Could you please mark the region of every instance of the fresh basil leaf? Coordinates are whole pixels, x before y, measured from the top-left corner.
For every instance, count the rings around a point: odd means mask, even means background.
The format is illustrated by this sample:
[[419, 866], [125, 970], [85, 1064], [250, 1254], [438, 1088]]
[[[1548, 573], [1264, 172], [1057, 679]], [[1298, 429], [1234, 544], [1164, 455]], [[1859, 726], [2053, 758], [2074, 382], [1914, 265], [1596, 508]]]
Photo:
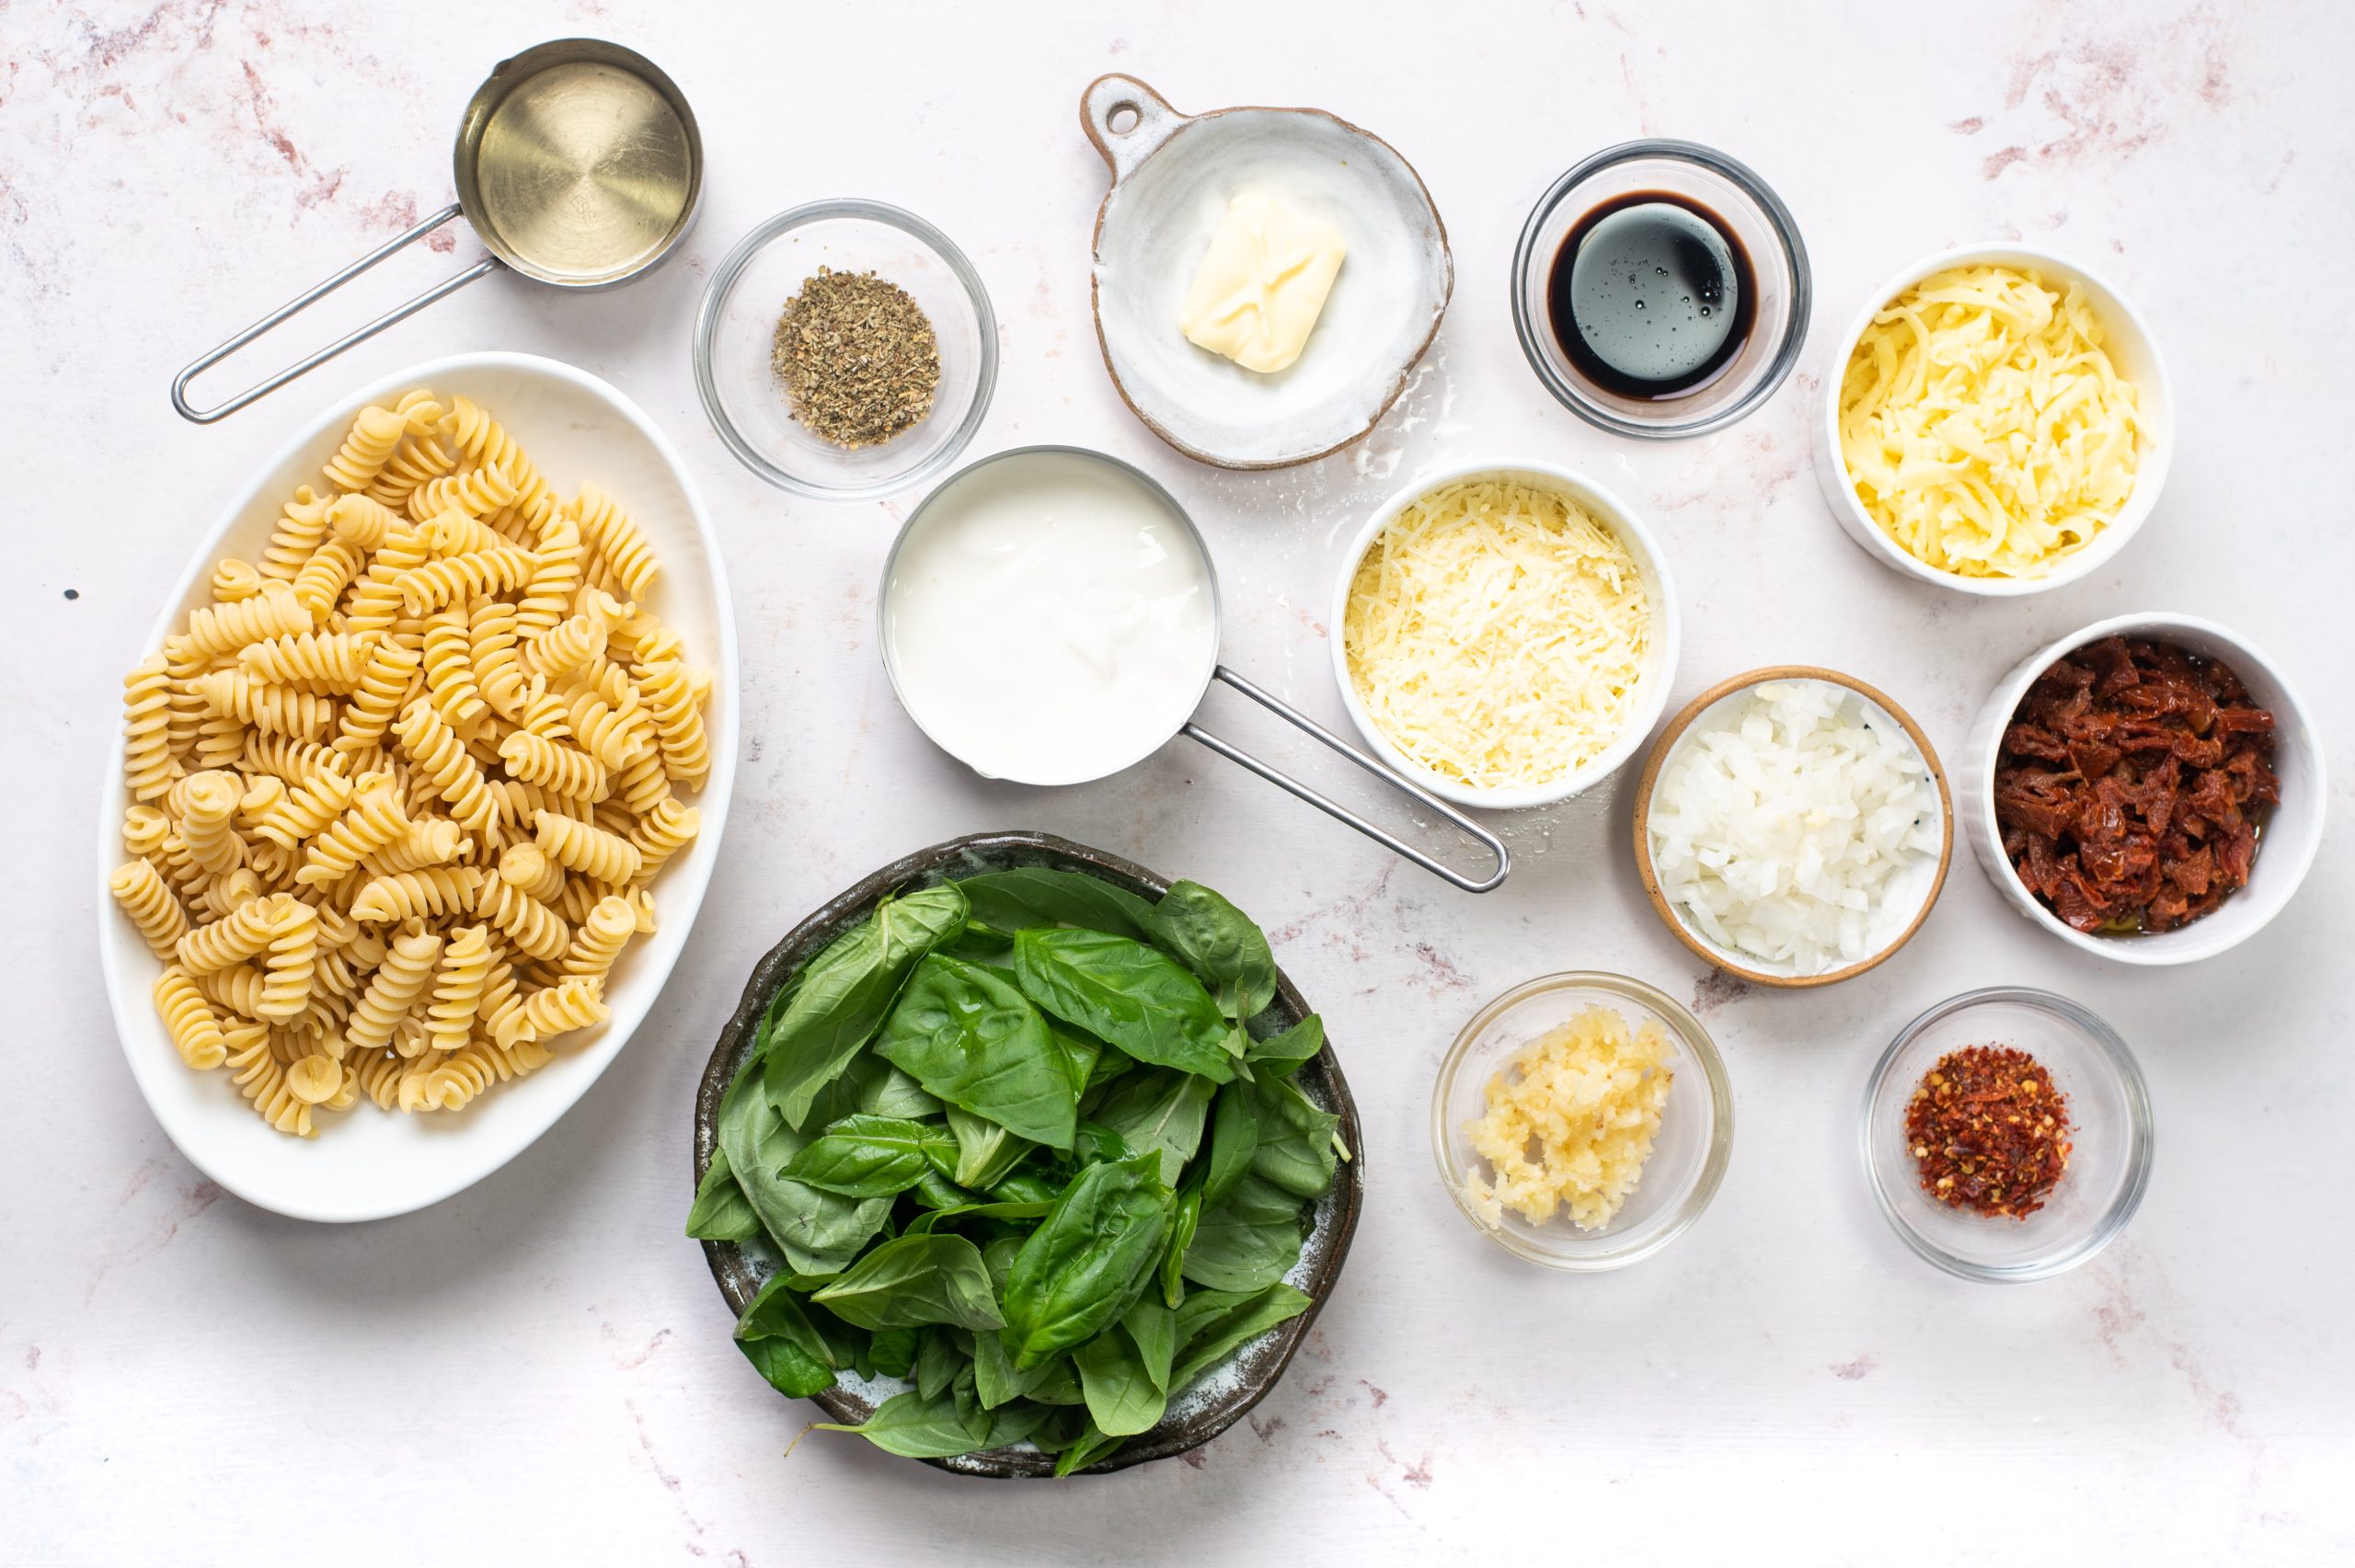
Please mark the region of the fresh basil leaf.
[[1166, 1407], [1166, 1393], [1155, 1385], [1133, 1340], [1117, 1326], [1097, 1335], [1073, 1354], [1092, 1423], [1105, 1436], [1124, 1436], [1146, 1431], [1159, 1421]]
[[1028, 1399], [1052, 1406], [1084, 1404], [1084, 1394], [1070, 1356], [1059, 1356], [1033, 1368], [1017, 1369], [997, 1335], [984, 1333], [976, 1335], [972, 1360], [977, 1397], [984, 1408], [994, 1409], [1016, 1399]]
[[784, 1171], [787, 1178], [832, 1193], [856, 1198], [894, 1196], [914, 1185], [922, 1173], [940, 1162], [953, 1162], [955, 1142], [947, 1129], [905, 1119], [859, 1114], [838, 1120], [794, 1156]]
[[917, 961], [945, 936], [961, 928], [967, 915], [965, 898], [952, 883], [883, 900], [875, 912], [815, 956], [801, 973], [791, 1001], [762, 1031], [768, 1093], [789, 1126], [801, 1127], [818, 1091], [839, 1076], [876, 1031]]
[[685, 1234], [692, 1239], [740, 1242], [760, 1233], [760, 1219], [731, 1173], [724, 1148], [715, 1147], [697, 1192], [685, 1226]]
[[1134, 1157], [1140, 1150], [1132, 1148], [1120, 1134], [1094, 1120], [1084, 1119], [1079, 1123], [1072, 1156], [1073, 1173], [1089, 1163], [1112, 1162]]
[[1114, 1132], [1132, 1153], [1157, 1152], [1161, 1158], [1160, 1173], [1165, 1185], [1175, 1188], [1185, 1167], [1200, 1146], [1212, 1097], [1224, 1092], [1206, 1078], [1189, 1073], [1156, 1069], [1124, 1079], [1097, 1104], [1091, 1120]]
[[1074, 1102], [1090, 1085], [1099, 1062], [1107, 1054], [1101, 1043], [1051, 1019], [1048, 1024], [1051, 1038], [1063, 1058], [1067, 1076], [1072, 1083]]
[[932, 1210], [917, 1217], [908, 1227], [908, 1235], [927, 1233], [950, 1221], [968, 1219], [992, 1219], [1014, 1221], [1041, 1219], [1052, 1209], [1052, 1201], [974, 1202]]
[[1196, 882], [1179, 881], [1152, 909], [1144, 930], [1148, 940], [1176, 956], [1203, 984], [1228, 1019], [1239, 1023], [1257, 1015], [1272, 1001], [1276, 986], [1276, 966], [1269, 942], [1259, 928], [1222, 895]]
[[977, 1435], [968, 1425], [954, 1398], [948, 1393], [927, 1400], [918, 1391], [911, 1390], [885, 1401], [864, 1424], [820, 1423], [814, 1429], [855, 1433], [885, 1451], [909, 1458], [947, 1458], [969, 1453], [985, 1445], [991, 1434], [986, 1428]]
[[1121, 1445], [1124, 1439], [1101, 1433], [1091, 1419], [1075, 1439], [1059, 1454], [1054, 1471], [1055, 1476], [1060, 1479], [1108, 1457]]
[[1245, 1060], [1255, 1068], [1265, 1068], [1269, 1075], [1286, 1076], [1316, 1056], [1325, 1045], [1321, 1015], [1312, 1013], [1288, 1030], [1264, 1040], [1254, 1040], [1246, 1049]]
[[1249, 1294], [1207, 1292], [1188, 1300], [1178, 1315], [1178, 1335], [1184, 1350], [1169, 1379], [1173, 1392], [1186, 1389], [1240, 1345], [1306, 1310], [1312, 1304], [1311, 1298], [1290, 1285], [1279, 1282]]
[[1017, 1171], [990, 1189], [989, 1196], [997, 1201], [1022, 1202], [1040, 1201], [1051, 1204], [1061, 1196], [1062, 1188], [1035, 1172]]
[[1150, 1279], [1168, 1219], [1169, 1194], [1158, 1176], [1158, 1156], [1143, 1155], [1132, 1160], [1089, 1166], [1076, 1177], [1012, 1260], [1004, 1288], [1006, 1345], [1017, 1368], [1033, 1367], [1060, 1352], [1086, 1343], [1123, 1314]]
[[1018, 933], [1015, 946], [1015, 972], [1024, 993], [1047, 1013], [1078, 1026], [1138, 1060], [1189, 1071], [1223, 1083], [1235, 1076], [1235, 1060], [1224, 1047], [1230, 1025], [1199, 979], [1165, 954], [1128, 938], [1093, 931], [1032, 929]]
[[1185, 1290], [1182, 1275], [1184, 1261], [1198, 1230], [1200, 1213], [1206, 1199], [1206, 1187], [1200, 1179], [1189, 1182], [1175, 1205], [1169, 1236], [1157, 1272], [1166, 1305], [1174, 1309], [1184, 1299]]
[[1338, 1116], [1319, 1109], [1288, 1079], [1271, 1077], [1251, 1086], [1259, 1130], [1251, 1166], [1253, 1174], [1301, 1198], [1315, 1199], [1330, 1187], [1336, 1169]]
[[960, 1369], [969, 1364], [969, 1357], [959, 1352], [950, 1330], [936, 1325], [921, 1331], [919, 1347], [912, 1375], [917, 1391], [926, 1401], [932, 1400], [949, 1388]]
[[1223, 1202], [1252, 1168], [1260, 1135], [1256, 1100], [1260, 1084], [1236, 1082], [1220, 1087], [1212, 1117], [1211, 1148], [1202, 1187], [1202, 1201], [1212, 1207]]
[[977, 1330], [996, 1330], [1005, 1326], [980, 1250], [962, 1236], [925, 1232], [902, 1236], [874, 1248], [811, 1299], [853, 1324], [875, 1330], [945, 1322]]
[[832, 1348], [811, 1323], [781, 1277], [772, 1276], [741, 1317], [733, 1333], [740, 1349], [771, 1384], [792, 1397], [810, 1397], [834, 1386], [836, 1364]]
[[1258, 1290], [1281, 1279], [1297, 1262], [1301, 1249], [1302, 1202], [1292, 1195], [1255, 1174], [1245, 1177], [1223, 1204], [1204, 1211], [1182, 1267], [1183, 1276], [1214, 1289]]
[[1132, 1307], [1122, 1321], [1122, 1330], [1135, 1345], [1141, 1363], [1156, 1388], [1165, 1393], [1169, 1392], [1169, 1380], [1175, 1352], [1175, 1310], [1149, 1293]]
[[1002, 957], [1011, 947], [1011, 932], [998, 930], [980, 921], [969, 920], [965, 926], [940, 944], [937, 950], [953, 956], [971, 959], [976, 962], [988, 963]]
[[925, 1090], [911, 1075], [879, 1056], [864, 1055], [856, 1059], [847, 1076], [858, 1077], [857, 1111], [867, 1114], [925, 1122], [942, 1114], [943, 1104]]
[[923, 959], [884, 1025], [875, 1051], [916, 1078], [926, 1092], [1035, 1142], [1063, 1150], [1070, 1146], [1077, 1100], [1066, 1059], [1051, 1040], [1046, 1021], [1025, 995], [995, 973], [936, 953]]
[[841, 1270], [888, 1219], [891, 1202], [889, 1197], [857, 1199], [829, 1193], [785, 1176], [785, 1169], [810, 1139], [787, 1124], [765, 1093], [764, 1079], [757, 1073], [741, 1076], [723, 1098], [718, 1118], [718, 1139], [741, 1191], [793, 1273], [827, 1275]]
[[918, 1330], [912, 1326], [896, 1326], [874, 1331], [870, 1346], [870, 1356], [875, 1372], [886, 1377], [906, 1379], [911, 1375], [920, 1345]]
[[1148, 900], [1090, 875], [1030, 865], [967, 878], [957, 883], [967, 898], [973, 920], [1008, 937], [1026, 928], [1066, 926], [1109, 933], [1142, 939], [1154, 905]]
[[997, 1123], [952, 1103], [947, 1108], [947, 1122], [955, 1145], [951, 1174], [965, 1188], [985, 1190], [1003, 1180], [1035, 1145]]
[[966, 1207], [980, 1201], [986, 1196], [962, 1188], [935, 1169], [927, 1169], [919, 1178], [907, 1196], [921, 1207], [931, 1210], [952, 1209]]

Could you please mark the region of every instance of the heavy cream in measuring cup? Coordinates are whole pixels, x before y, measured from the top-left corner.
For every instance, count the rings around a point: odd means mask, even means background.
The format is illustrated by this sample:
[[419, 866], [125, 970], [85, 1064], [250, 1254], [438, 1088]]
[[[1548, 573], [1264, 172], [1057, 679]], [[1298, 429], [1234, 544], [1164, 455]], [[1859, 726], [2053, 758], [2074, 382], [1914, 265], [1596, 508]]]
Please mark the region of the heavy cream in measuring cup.
[[1201, 696], [1216, 658], [1216, 616], [1211, 567], [1190, 529], [1156, 491], [1127, 469], [1081, 452], [1039, 452], [1012, 454], [970, 470], [932, 497], [900, 545], [884, 585], [883, 634], [893, 682], [912, 716], [936, 743], [984, 775], [1044, 785], [1105, 777], [1142, 759], [1178, 732]]

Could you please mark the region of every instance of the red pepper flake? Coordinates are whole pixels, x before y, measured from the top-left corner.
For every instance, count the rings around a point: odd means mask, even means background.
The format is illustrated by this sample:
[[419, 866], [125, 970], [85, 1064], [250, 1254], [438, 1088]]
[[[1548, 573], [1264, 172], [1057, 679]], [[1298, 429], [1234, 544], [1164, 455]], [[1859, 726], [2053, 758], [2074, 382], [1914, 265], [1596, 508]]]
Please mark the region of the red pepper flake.
[[2045, 1068], [2026, 1052], [2007, 1047], [1971, 1046], [1943, 1055], [1916, 1088], [1906, 1110], [1905, 1131], [1924, 1190], [1936, 1201], [1987, 1215], [2025, 1219], [2041, 1207], [2066, 1168], [2072, 1148], [2067, 1102]]

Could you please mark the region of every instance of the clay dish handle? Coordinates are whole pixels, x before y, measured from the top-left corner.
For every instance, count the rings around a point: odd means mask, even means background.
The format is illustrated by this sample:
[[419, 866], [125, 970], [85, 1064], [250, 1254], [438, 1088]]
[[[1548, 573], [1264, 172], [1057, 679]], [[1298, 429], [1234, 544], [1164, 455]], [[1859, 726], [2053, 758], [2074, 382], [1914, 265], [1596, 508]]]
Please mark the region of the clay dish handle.
[[1094, 80], [1083, 92], [1079, 114], [1085, 132], [1109, 166], [1115, 183], [1125, 178], [1189, 120], [1143, 81], [1122, 74], [1108, 74]]

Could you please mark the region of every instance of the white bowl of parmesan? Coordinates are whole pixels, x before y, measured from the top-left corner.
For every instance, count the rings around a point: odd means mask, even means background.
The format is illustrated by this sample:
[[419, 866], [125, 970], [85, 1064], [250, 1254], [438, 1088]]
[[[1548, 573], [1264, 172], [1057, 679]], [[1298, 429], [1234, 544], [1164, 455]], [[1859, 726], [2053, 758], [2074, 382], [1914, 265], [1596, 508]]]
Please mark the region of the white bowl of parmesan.
[[1646, 527], [1612, 493], [1576, 473], [1535, 462], [1459, 464], [1420, 475], [1376, 510], [1343, 558], [1331, 619], [1335, 672], [1346, 711], [1367, 743], [1384, 762], [1444, 799], [1470, 807], [1513, 808], [1552, 805], [1597, 784], [1633, 755], [1662, 714], [1677, 666], [1681, 624], [1666, 559]]
[[1817, 475], [1836, 521], [1869, 554], [1902, 574], [1970, 594], [2003, 597], [2042, 592], [2085, 578], [2118, 555], [2150, 515], [2163, 486], [2175, 446], [2175, 405], [2163, 360], [2148, 326], [2121, 293], [2094, 271], [2039, 246], [2003, 242], [1948, 249], [1904, 269], [1875, 291], [1851, 322], [1822, 380], [1816, 443]]

